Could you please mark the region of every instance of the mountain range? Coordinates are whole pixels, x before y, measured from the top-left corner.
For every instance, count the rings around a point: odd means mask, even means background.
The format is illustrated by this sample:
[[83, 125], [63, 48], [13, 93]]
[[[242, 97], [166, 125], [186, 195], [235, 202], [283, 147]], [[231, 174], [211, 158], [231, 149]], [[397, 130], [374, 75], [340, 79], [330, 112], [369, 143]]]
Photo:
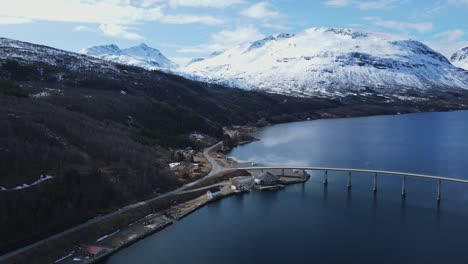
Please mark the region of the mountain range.
[[297, 34], [280, 34], [249, 43], [244, 43], [227, 50], [219, 55], [195, 62], [178, 70], [190, 78], [248, 89], [258, 89], [274, 93], [302, 96], [320, 95], [339, 96], [361, 90], [372, 89], [384, 92], [403, 91], [407, 89], [446, 89], [455, 88], [468, 89], [468, 72], [453, 66], [447, 58], [420, 42], [393, 35], [345, 29], [321, 28], [312, 28]]
[[159, 51], [144, 44], [126, 49], [121, 49], [115, 45], [96, 46], [82, 50], [82, 53], [109, 61], [152, 69], [165, 70], [191, 79], [251, 90], [259, 90], [274, 93], [297, 96], [314, 96], [339, 97], [370, 89], [383, 93], [404, 92], [409, 89], [439, 89], [468, 89], [468, 74], [464, 69], [468, 69], [468, 47], [460, 50], [451, 57], [450, 61], [442, 55], [420, 42], [403, 37], [382, 33], [361, 31], [350, 29], [320, 28], [311, 28], [297, 34], [283, 33], [255, 41], [243, 43], [223, 52], [215, 52], [206, 58], [194, 58], [186, 65], [179, 66], [172, 62]]

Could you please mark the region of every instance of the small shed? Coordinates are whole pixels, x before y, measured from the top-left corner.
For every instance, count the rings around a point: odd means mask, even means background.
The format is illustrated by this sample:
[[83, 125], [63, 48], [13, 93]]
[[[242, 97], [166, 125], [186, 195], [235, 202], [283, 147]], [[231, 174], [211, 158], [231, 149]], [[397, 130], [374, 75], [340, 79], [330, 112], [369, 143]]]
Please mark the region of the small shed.
[[207, 191], [207, 196], [211, 199], [215, 198], [216, 197], [220, 196], [221, 192], [220, 188], [216, 187], [215, 188], [211, 188], [211, 189]]
[[279, 176], [273, 174], [269, 172], [264, 172], [254, 177], [255, 184], [260, 185], [272, 185], [277, 184], [279, 180]]

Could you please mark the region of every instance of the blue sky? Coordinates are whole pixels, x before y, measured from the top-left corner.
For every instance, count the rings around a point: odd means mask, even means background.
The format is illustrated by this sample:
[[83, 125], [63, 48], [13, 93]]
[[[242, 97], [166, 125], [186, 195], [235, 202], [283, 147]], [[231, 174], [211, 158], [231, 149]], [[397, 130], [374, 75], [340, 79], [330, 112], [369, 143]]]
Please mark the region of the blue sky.
[[76, 51], [89, 46], [114, 43], [124, 48], [144, 42], [160, 50], [169, 57], [180, 63], [186, 61], [190, 58], [206, 56], [212, 52], [222, 50], [245, 41], [253, 41], [268, 35], [284, 32], [299, 32], [311, 27], [327, 27], [350, 28], [393, 33], [410, 37], [421, 41], [447, 56], [459, 48], [468, 44], [468, 0], [436, 0], [432, 1], [418, 0], [280, 0], [259, 1], [247, 0], [0, 0], [0, 36], [48, 45], [67, 50]]

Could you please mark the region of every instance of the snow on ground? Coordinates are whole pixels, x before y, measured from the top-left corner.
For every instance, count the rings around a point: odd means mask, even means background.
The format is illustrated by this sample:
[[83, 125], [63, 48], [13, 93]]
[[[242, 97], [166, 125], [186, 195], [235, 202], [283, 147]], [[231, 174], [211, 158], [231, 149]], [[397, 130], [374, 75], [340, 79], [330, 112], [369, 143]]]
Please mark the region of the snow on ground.
[[169, 164], [170, 168], [174, 168], [180, 165], [180, 162], [175, 162], [177, 163], [171, 163]]
[[42, 92], [35, 94], [31, 95], [32, 97], [37, 98], [45, 97], [50, 96], [50, 93], [46, 92]]
[[13, 188], [9, 189], [3, 188], [5, 187], [0, 187], [0, 191], [9, 191], [19, 190], [31, 187], [32, 186], [39, 184], [44, 181], [52, 179], [54, 177], [47, 175], [41, 175], [39, 179], [30, 184], [24, 183]]
[[205, 136], [201, 134], [197, 133], [194, 133], [190, 135], [190, 138], [193, 138], [197, 140], [201, 140], [205, 139]]
[[123, 95], [124, 95], [128, 94], [123, 90], [122, 90], [119, 92]]
[[103, 236], [97, 239], [96, 242], [99, 242], [105, 239], [114, 235], [120, 231], [121, 230], [118, 230], [110, 234], [106, 235]]
[[55, 261], [54, 263], [57, 263], [66, 259], [74, 254], [74, 251], [72, 251], [72, 252], [65, 256]]

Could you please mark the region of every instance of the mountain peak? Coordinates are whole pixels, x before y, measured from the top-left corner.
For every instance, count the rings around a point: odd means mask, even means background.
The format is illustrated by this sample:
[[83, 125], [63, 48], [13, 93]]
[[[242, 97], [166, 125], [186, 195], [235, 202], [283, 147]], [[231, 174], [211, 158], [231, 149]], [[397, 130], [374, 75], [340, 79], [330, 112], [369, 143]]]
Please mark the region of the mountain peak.
[[451, 63], [458, 67], [468, 70], [468, 46], [464, 47], [455, 52], [450, 58]]
[[80, 51], [81, 53], [86, 54], [92, 56], [113, 55], [123, 55], [122, 51], [117, 45], [113, 44], [108, 44], [106, 45], [101, 45], [90, 47], [87, 48]]
[[82, 50], [82, 53], [93, 56], [103, 59], [115, 62], [141, 67], [152, 70], [155, 69], [167, 69], [172, 68], [176, 65], [167, 58], [158, 50], [149, 46], [144, 43], [125, 49], [121, 50], [118, 46], [114, 44], [98, 46], [93, 47]]

